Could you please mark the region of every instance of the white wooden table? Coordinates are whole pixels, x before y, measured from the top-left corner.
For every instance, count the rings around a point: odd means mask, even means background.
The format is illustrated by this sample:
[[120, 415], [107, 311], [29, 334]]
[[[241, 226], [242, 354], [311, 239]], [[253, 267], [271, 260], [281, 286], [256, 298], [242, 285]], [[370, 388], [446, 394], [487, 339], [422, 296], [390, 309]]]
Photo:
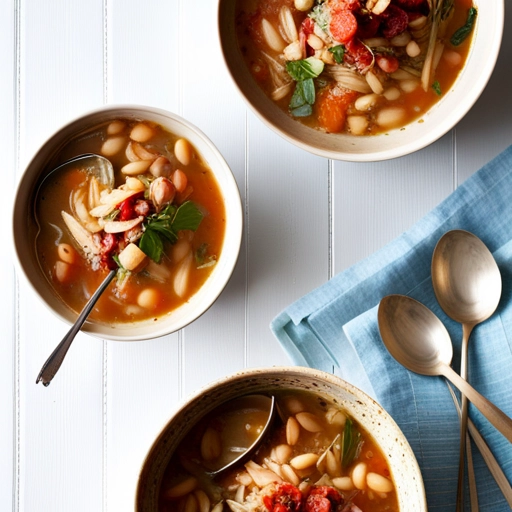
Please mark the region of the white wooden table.
[[[0, 511], [53, 512], [132, 511], [138, 469], [151, 442], [179, 402], [206, 383], [243, 368], [291, 363], [269, 330], [269, 323], [284, 307], [396, 237], [447, 196], [473, 172], [512, 143], [512, 32], [506, 29], [498, 65], [481, 99], [456, 128], [430, 147], [410, 156], [382, 163], [358, 164], [331, 161], [302, 152], [270, 131], [246, 107], [225, 70], [217, 41], [216, 0], [45, 0], [1, 0], [0, 5], [0, 120], [2, 131], [2, 215], [6, 224], [6, 237], [0, 255], [1, 300], [0, 387]], [[236, 177], [245, 208], [245, 233], [238, 265], [226, 290], [207, 314], [182, 331], [158, 340], [130, 343], [103, 341], [79, 333], [59, 373], [48, 389], [34, 383], [40, 367], [69, 327], [52, 316], [14, 269], [10, 237], [11, 196], [26, 164], [44, 140], [65, 122], [102, 104], [137, 103], [161, 107], [180, 114], [201, 128], [221, 150]], [[512, 0], [506, 0], [506, 27], [512, 26]]]

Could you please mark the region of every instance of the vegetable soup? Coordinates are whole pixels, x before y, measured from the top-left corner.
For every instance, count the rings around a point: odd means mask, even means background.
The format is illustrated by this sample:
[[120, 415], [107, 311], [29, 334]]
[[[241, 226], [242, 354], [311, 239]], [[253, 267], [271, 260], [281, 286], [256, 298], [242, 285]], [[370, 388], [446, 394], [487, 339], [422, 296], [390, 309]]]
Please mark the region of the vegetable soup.
[[280, 415], [272, 426], [267, 438], [252, 458], [214, 477], [209, 474], [229, 460], [229, 453], [240, 454], [255, 439], [266, 423], [269, 412], [252, 407], [240, 408], [239, 399], [205, 416], [188, 433], [179, 445], [164, 474], [159, 497], [159, 512], [184, 511], [211, 512], [398, 512], [398, 502], [394, 482], [384, 455], [369, 433], [350, 417], [346, 410], [311, 393], [281, 390], [275, 394]]
[[114, 174], [112, 182], [105, 184], [79, 160], [45, 181], [38, 193], [36, 209], [40, 229], [36, 241], [37, 256], [41, 267], [58, 296], [74, 311], [80, 311], [110, 270], [116, 270], [116, 277], [96, 304], [89, 318], [102, 323], [125, 323], [158, 318], [171, 312], [187, 301], [206, 281], [221, 253], [225, 229], [225, 209], [221, 193], [212, 171], [189, 142], [170, 133], [158, 124], [141, 120], [115, 119], [81, 134], [62, 148], [55, 159], [59, 164], [79, 155], [91, 153], [103, 155], [112, 163]]
[[236, 27], [239, 47], [254, 78], [271, 99], [292, 117], [306, 125], [328, 133], [348, 133], [359, 136], [382, 133], [395, 128], [401, 128], [420, 118], [449, 91], [464, 65], [468, 54], [477, 13], [470, 0], [237, 0]]

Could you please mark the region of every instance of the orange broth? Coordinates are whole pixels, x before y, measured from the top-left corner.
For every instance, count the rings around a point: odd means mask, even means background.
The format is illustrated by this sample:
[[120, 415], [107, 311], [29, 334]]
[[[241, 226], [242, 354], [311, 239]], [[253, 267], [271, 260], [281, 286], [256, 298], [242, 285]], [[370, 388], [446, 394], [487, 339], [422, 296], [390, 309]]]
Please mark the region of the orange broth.
[[[307, 43], [310, 10], [303, 12], [296, 9], [293, 0], [238, 0], [236, 11], [236, 28], [239, 47], [250, 72], [262, 89], [282, 110], [301, 123], [328, 133], [351, 133], [355, 135], [371, 135], [385, 132], [394, 128], [401, 128], [414, 121], [421, 121], [421, 117], [450, 90], [464, 66], [471, 43], [471, 34], [459, 46], [453, 46], [449, 40], [457, 29], [465, 24], [469, 9], [472, 5], [471, 0], [454, 0], [454, 8], [449, 18], [443, 23], [438, 36], [439, 45], [444, 45], [443, 53], [426, 87], [422, 87], [421, 71], [428, 44], [428, 37], [419, 38], [420, 29], [415, 31], [409, 25], [398, 37], [409, 37], [416, 42], [421, 53], [413, 58], [408, 56], [403, 46], [393, 43], [393, 38], [387, 40], [378, 32], [370, 37], [365, 37], [358, 32], [349, 41], [341, 43], [324, 34], [326, 40], [323, 48], [315, 50]], [[310, 115], [295, 115], [291, 106], [291, 100], [297, 84], [287, 72], [287, 64], [299, 58], [313, 57], [323, 62], [324, 68], [320, 75], [314, 79], [316, 96]], [[292, 46], [286, 38], [281, 15], [283, 8], [288, 9], [292, 16], [302, 45], [302, 53], [291, 60], [285, 50], [277, 51], [271, 48], [262, 28], [262, 19], [268, 20], [281, 39], [281, 47], [287, 45]], [[326, 0], [316, 2], [314, 6], [323, 5], [343, 6], [360, 17], [367, 14], [365, 0]], [[354, 90], [343, 80], [335, 79], [331, 70], [338, 66], [344, 66], [364, 79]], [[350, 45], [356, 47], [354, 55], [370, 51], [376, 60], [361, 70], [359, 63], [347, 62]], [[397, 78], [397, 72], [388, 72], [379, 67], [378, 58], [389, 56], [399, 64], [398, 72], [407, 70], [408, 76]], [[424, 4], [407, 13], [411, 22], [422, 15], [428, 21], [428, 9]], [[331, 52], [326, 50], [342, 44], [345, 54], [343, 63], [335, 63]], [[358, 97], [375, 95], [362, 110], [356, 107]], [[364, 80], [370, 72], [381, 82], [374, 87]], [[398, 112], [394, 117], [378, 115], [382, 112]], [[338, 98], [345, 95], [347, 99], [343, 101]], [[391, 7], [399, 5], [392, 2]]]
[[[178, 137], [153, 123], [145, 123], [154, 129], [155, 135], [143, 146], [159, 155], [166, 155], [173, 171], [178, 168], [185, 173], [188, 183], [185, 192], [177, 192], [173, 200], [177, 207], [185, 201], [192, 201], [204, 215], [197, 231], [178, 232], [178, 240], [185, 238], [190, 241], [190, 249], [194, 256], [185, 292], [179, 297], [172, 286], [176, 265], [173, 249], [177, 244], [164, 243], [164, 252], [159, 267], [164, 277], [155, 278], [155, 274], [148, 271], [149, 266], [138, 272], [125, 273], [112, 282], [99, 300], [90, 316], [92, 320], [103, 323], [125, 323], [158, 318], [171, 312], [189, 300], [206, 281], [221, 253], [225, 229], [225, 208], [220, 190], [212, 171], [192, 147], [193, 157], [188, 165], [181, 164], [172, 152]], [[36, 207], [41, 226], [36, 242], [37, 255], [42, 269], [58, 296], [75, 312], [79, 312], [108, 273], [108, 267], [93, 265], [84, 255], [63, 220], [61, 211], [73, 212], [73, 192], [85, 186], [86, 173], [79, 168], [68, 170], [56, 180], [52, 180], [41, 192], [39, 201]], [[86, 153], [101, 154], [103, 142], [109, 137], [106, 132], [109, 123], [105, 123], [72, 141], [61, 150], [56, 161], [63, 162], [74, 156]], [[65, 279], [59, 279], [55, 266], [62, 265], [57, 247], [62, 244], [69, 244], [78, 253], [72, 264], [66, 266]], [[114, 167], [117, 187], [124, 182], [126, 177], [120, 170], [129, 161], [123, 148], [116, 154], [109, 157]], [[129, 141], [129, 131], [138, 122], [126, 120], [120, 120], [126, 125], [121, 135]], [[149, 290], [150, 300], [140, 298]], [[147, 181], [155, 178], [146, 172]], [[121, 240], [120, 248], [126, 243]], [[198, 260], [198, 251], [202, 259]]]
[[[384, 454], [370, 434], [349, 416], [347, 411], [308, 392], [280, 391], [275, 394], [281, 418], [277, 420], [264, 443], [249, 462], [244, 462], [215, 478], [210, 478], [204, 469], [216, 466], [211, 454], [216, 453], [221, 460], [224, 452], [238, 446], [239, 432], [233, 431], [240, 423], [226, 421], [225, 411], [229, 403], [202, 418], [181, 441], [164, 474], [159, 497], [159, 512], [169, 512], [179, 510], [193, 510], [201, 503], [204, 508], [197, 509], [218, 512], [232, 511], [227, 500], [235, 500], [241, 503], [259, 504], [254, 510], [275, 512], [272, 506], [279, 502], [286, 503], [292, 495], [301, 501], [300, 508], [284, 508], [279, 511], [294, 510], [313, 512], [327, 509], [315, 507], [307, 501], [316, 493], [338, 500], [339, 508], [333, 507], [328, 510], [339, 510], [351, 503], [365, 512], [399, 512], [395, 486]], [[250, 443], [266, 422], [267, 417], [264, 411], [253, 411], [241, 425], [248, 432], [253, 432]], [[354, 450], [352, 457], [343, 458], [343, 445], [346, 428], [351, 432]], [[314, 463], [300, 469], [297, 455], [312, 454]], [[372, 489], [368, 483], [370, 474], [376, 476], [383, 488]], [[298, 439], [294, 439], [290, 425], [295, 420], [299, 430]], [[267, 472], [263, 483], [258, 481], [260, 471]], [[308, 418], [317, 424], [313, 430], [307, 422]], [[354, 476], [363, 469], [363, 476]], [[330, 454], [319, 459], [328, 450]]]

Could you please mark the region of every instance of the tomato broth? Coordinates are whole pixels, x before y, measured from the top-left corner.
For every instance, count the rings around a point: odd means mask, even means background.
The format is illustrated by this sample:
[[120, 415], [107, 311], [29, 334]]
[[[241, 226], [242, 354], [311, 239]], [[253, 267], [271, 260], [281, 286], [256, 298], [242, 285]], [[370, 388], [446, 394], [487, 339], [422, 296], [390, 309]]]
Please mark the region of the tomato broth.
[[190, 143], [152, 122], [117, 119], [97, 126], [68, 143], [60, 151], [55, 161], [59, 163], [81, 154], [92, 153], [106, 156], [113, 164], [115, 181], [112, 187], [101, 185], [77, 163], [43, 184], [36, 207], [40, 228], [36, 241], [37, 256], [41, 267], [58, 296], [74, 311], [79, 312], [110, 270], [117, 270], [116, 278], [99, 300], [90, 316], [92, 320], [103, 323], [126, 323], [158, 318], [171, 312], [187, 301], [206, 281], [221, 253], [225, 229], [225, 208], [219, 187], [212, 171]]
[[267, 95], [284, 111], [302, 124], [330, 133], [349, 133], [353, 135], [372, 135], [403, 127], [414, 121], [421, 121], [422, 116], [451, 89], [467, 58], [477, 12], [469, 0], [437, 0], [439, 14], [432, 13], [426, 0], [238, 0], [236, 10], [236, 28], [239, 47], [251, 74]]
[[179, 510], [197, 510], [214, 512], [241, 511], [275, 512], [298, 511], [308, 512], [329, 511], [375, 512], [379, 511], [398, 512], [398, 501], [392, 474], [383, 453], [371, 435], [342, 408], [311, 393], [281, 390], [275, 394], [280, 418], [274, 423], [268, 436], [251, 460], [242, 463], [213, 478], [208, 473], [224, 456], [224, 452], [234, 449], [240, 453], [239, 442], [241, 435], [236, 429], [242, 428], [248, 433], [252, 433], [251, 442], [262, 429], [268, 416], [263, 412], [251, 411], [242, 422], [226, 421], [226, 410], [231, 402], [220, 413], [217, 409], [204, 417], [188, 433], [175, 451], [163, 477], [159, 499], [159, 512], [169, 512]]

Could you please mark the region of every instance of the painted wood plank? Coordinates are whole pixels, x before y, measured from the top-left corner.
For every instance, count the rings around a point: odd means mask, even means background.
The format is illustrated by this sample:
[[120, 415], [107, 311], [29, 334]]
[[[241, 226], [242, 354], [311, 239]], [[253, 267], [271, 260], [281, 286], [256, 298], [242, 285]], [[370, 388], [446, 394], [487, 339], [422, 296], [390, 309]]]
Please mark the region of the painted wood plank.
[[[19, 414], [19, 428], [16, 441], [19, 448], [19, 473], [17, 477], [16, 502], [20, 510], [28, 511], [45, 510], [99, 510], [102, 504], [103, 386], [103, 353], [102, 342], [80, 334], [71, 349], [60, 372], [48, 389], [34, 383], [40, 367], [69, 327], [52, 316], [22, 280], [18, 289], [17, 320], [16, 330], [20, 356], [17, 361]], [[97, 0], [74, 6], [63, 1], [41, 4], [34, 2], [18, 4], [20, 51], [18, 93], [20, 102], [19, 137], [19, 172], [46, 137], [66, 121], [103, 102], [103, 39], [96, 37], [102, 33], [103, 21], [102, 1]]]

